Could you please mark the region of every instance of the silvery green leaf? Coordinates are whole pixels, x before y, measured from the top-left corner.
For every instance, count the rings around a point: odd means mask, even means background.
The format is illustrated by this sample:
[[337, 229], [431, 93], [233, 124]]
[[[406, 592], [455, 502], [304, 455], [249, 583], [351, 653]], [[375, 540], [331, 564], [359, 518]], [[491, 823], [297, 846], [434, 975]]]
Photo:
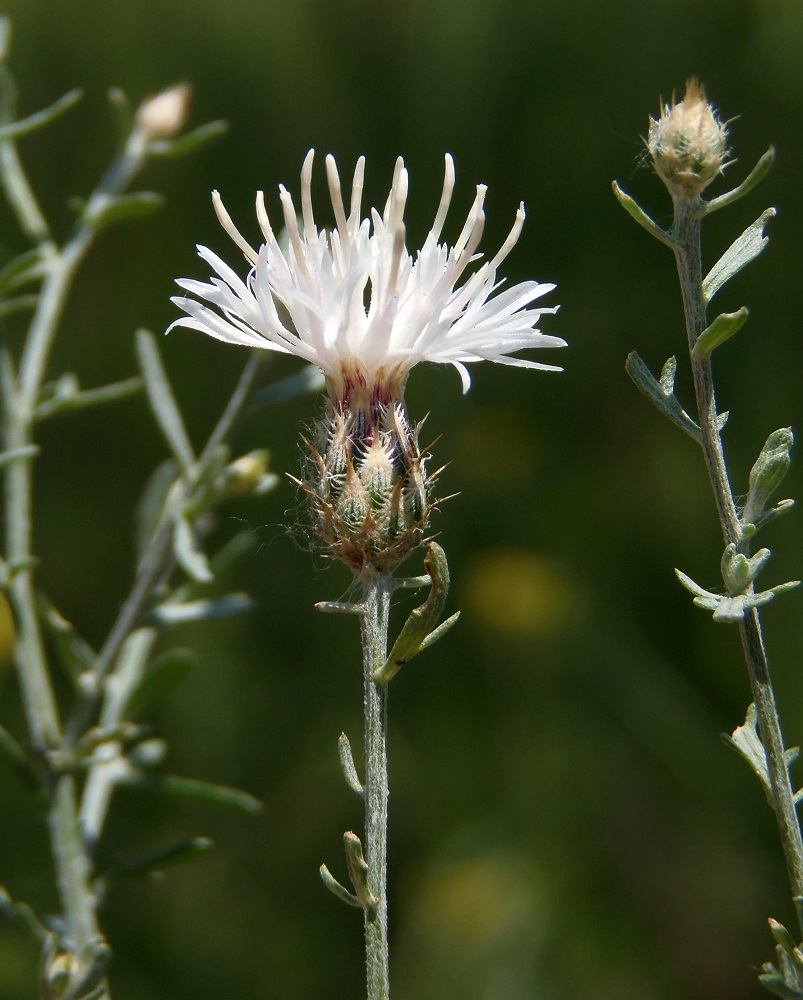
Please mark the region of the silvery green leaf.
[[194, 472], [195, 456], [159, 354], [155, 339], [148, 331], [141, 329], [136, 332], [136, 352], [145, 382], [148, 399], [155, 417], [172, 451], [184, 473], [190, 475]]
[[253, 796], [242, 790], [194, 779], [171, 775], [156, 779], [149, 779], [144, 783], [144, 787], [151, 787], [160, 792], [173, 797], [193, 800], [205, 805], [251, 814], [260, 813], [263, 807], [262, 803]]
[[38, 248], [21, 254], [12, 260], [0, 270], [0, 294], [4, 295], [19, 288], [43, 278], [47, 273], [49, 264]]
[[38, 296], [34, 295], [23, 295], [12, 298], [8, 298], [0, 301], [0, 318], [4, 318], [19, 312], [35, 309], [38, 303]]
[[4, 757], [11, 768], [28, 787], [34, 789], [40, 787], [37, 777], [23, 749], [10, 733], [4, 727], [0, 725], [0, 757]]
[[3, 886], [0, 886], [0, 915], [13, 922], [18, 922], [29, 931], [36, 942], [42, 946], [51, 934], [36, 915], [32, 908], [26, 903], [14, 900]]
[[121, 400], [129, 397], [142, 391], [144, 387], [144, 379], [136, 376], [118, 382], [82, 391], [76, 391], [69, 395], [57, 395], [39, 404], [36, 411], [36, 417], [39, 421], [60, 413], [83, 409]]
[[255, 602], [245, 593], [234, 593], [214, 599], [203, 599], [178, 603], [170, 601], [158, 606], [151, 611], [150, 618], [157, 625], [168, 626], [237, 615], [251, 611]]
[[671, 356], [665, 363], [662, 369], [659, 379], [659, 388], [663, 396], [668, 398], [673, 396], [677, 367], [677, 361], [675, 356]]
[[384, 665], [372, 675], [376, 683], [388, 683], [402, 666], [448, 631], [457, 621], [459, 612], [439, 626], [435, 627], [448, 595], [449, 585], [449, 570], [444, 550], [436, 542], [429, 542], [424, 564], [431, 581], [430, 590], [423, 604], [411, 612], [390, 652]]
[[[645, 363], [636, 352], [631, 352], [627, 358], [625, 367], [628, 374], [638, 388], [653, 404], [697, 443], [701, 443], [701, 432], [699, 427], [680, 405], [675, 396], [671, 394], [667, 395], [661, 383], [656, 380]], [[664, 365], [664, 371], [668, 370]]]
[[40, 452], [39, 446], [35, 445], [26, 445], [16, 448], [10, 449], [6, 451], [0, 452], [0, 468], [12, 463], [25, 460], [36, 457]]
[[342, 770], [347, 783], [358, 795], [364, 796], [364, 788], [362, 783], [359, 778], [354, 761], [349, 739], [345, 733], [341, 733], [338, 742], [339, 755]]
[[91, 200], [83, 213], [84, 220], [98, 231], [112, 224], [147, 217], [161, 209], [165, 203], [164, 197], [156, 192], [144, 191]]
[[25, 118], [15, 122], [0, 126], [0, 142], [15, 140], [40, 128], [45, 126], [73, 107], [81, 100], [83, 93], [80, 89], [73, 89], [49, 106]]
[[168, 459], [157, 467], [148, 480], [137, 508], [136, 515], [137, 530], [136, 532], [138, 561], [141, 559], [163, 522], [170, 492], [177, 480], [178, 468], [176, 461]]
[[782, 428], [769, 435], [749, 475], [748, 493], [741, 517], [743, 523], [757, 523], [771, 497], [788, 473], [791, 463], [790, 452], [795, 439], [791, 428]]
[[54, 647], [58, 661], [71, 681], [76, 691], [85, 695], [87, 681], [93, 677], [96, 654], [77, 632], [72, 624], [64, 618], [47, 596], [40, 592], [36, 597], [37, 612], [43, 627]]
[[103, 876], [107, 878], [143, 875], [151, 875], [162, 872], [166, 869], [176, 867], [190, 862], [208, 852], [214, 845], [213, 841], [206, 837], [198, 837], [181, 841], [141, 857], [116, 864]]
[[325, 886], [338, 898], [349, 905], [359, 908], [363, 907], [357, 897], [346, 889], [331, 873], [326, 865], [322, 864], [319, 870], [320, 876]]
[[214, 578], [207, 559], [199, 540], [198, 534], [193, 526], [185, 516], [179, 514], [175, 519], [173, 543], [174, 553], [179, 564], [190, 577], [197, 582], [204, 583], [211, 582]]
[[755, 188], [766, 175], [773, 165], [775, 154], [774, 147], [770, 146], [760, 159], [746, 179], [737, 187], [705, 204], [701, 214], [707, 215], [731, 204], [743, 197]]
[[194, 152], [225, 134], [229, 127], [227, 121], [217, 120], [206, 123], [187, 133], [172, 139], [152, 142], [148, 148], [149, 155], [164, 157], [179, 157]]
[[632, 218], [649, 233], [661, 242], [673, 249], [676, 245], [670, 234], [665, 231], [652, 220], [634, 200], [621, 189], [615, 180], [612, 185], [615, 197]]
[[760, 254], [769, 242], [765, 229], [770, 220], [777, 214], [775, 208], [770, 208], [757, 220], [748, 227], [713, 266], [703, 282], [703, 295], [709, 303], [725, 283]]
[[722, 313], [700, 334], [695, 343], [692, 352], [692, 357], [699, 359], [708, 356], [714, 349], [734, 336], [747, 320], [749, 316], [749, 311], [745, 306], [733, 313]]
[[732, 735], [722, 734], [723, 741], [740, 755], [750, 766], [761, 782], [769, 803], [772, 805], [772, 792], [765, 751], [758, 732], [757, 713], [755, 704], [751, 703], [748, 707], [744, 724], [735, 729]]

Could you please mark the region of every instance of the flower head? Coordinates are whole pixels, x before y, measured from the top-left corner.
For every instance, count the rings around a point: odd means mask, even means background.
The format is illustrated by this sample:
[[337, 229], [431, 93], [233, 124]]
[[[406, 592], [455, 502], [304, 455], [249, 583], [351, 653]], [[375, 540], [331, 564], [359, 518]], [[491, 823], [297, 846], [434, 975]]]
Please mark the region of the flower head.
[[703, 87], [694, 77], [688, 81], [683, 101], [664, 106], [659, 120], [650, 119], [647, 145], [657, 172], [673, 196], [686, 200], [696, 198], [727, 167], [727, 125], [719, 120], [715, 108], [706, 99]]
[[483, 231], [485, 186], [477, 186], [475, 201], [453, 247], [440, 242], [455, 183], [453, 160], [447, 155], [443, 191], [432, 228], [415, 257], [406, 250], [404, 217], [408, 188], [407, 171], [399, 158], [384, 211], [361, 217], [364, 158], [357, 160], [347, 215], [335, 160], [327, 156], [326, 165], [335, 229], [318, 229], [311, 200], [312, 150], [302, 168], [300, 221], [290, 193], [279, 187], [287, 240], [276, 238], [260, 191], [256, 200], [256, 214], [264, 240], [257, 251], [236, 229], [216, 191], [212, 200], [221, 225], [244, 255], [249, 269], [244, 279], [208, 248], [198, 247], [199, 256], [216, 272], [208, 283], [182, 278], [177, 283], [191, 295], [172, 300], [188, 314], [171, 325], [194, 328], [223, 341], [295, 355], [320, 367], [327, 379], [328, 401], [311, 442], [305, 479], [297, 481], [313, 502], [313, 527], [328, 553], [358, 572], [390, 573], [424, 540], [431, 508], [431, 485], [437, 475], [426, 476], [427, 453], [418, 447], [418, 428], [409, 422], [404, 407], [404, 386], [411, 368], [421, 360], [455, 365], [467, 391], [470, 381], [467, 364], [483, 360], [522, 367], [559, 370], [512, 354], [526, 348], [566, 346], [563, 340], [543, 334], [535, 327], [540, 317], [558, 307], [533, 308], [532, 303], [555, 286], [528, 280], [501, 291], [496, 270], [518, 240], [525, 216], [521, 205], [507, 239], [492, 258], [481, 263], [476, 252]]
[[444, 187], [434, 222], [421, 250], [413, 257], [406, 248], [404, 217], [409, 179], [401, 157], [397, 160], [391, 190], [382, 214], [373, 209], [367, 219], [360, 214], [365, 160], [361, 156], [354, 171], [348, 215], [334, 158], [325, 161], [336, 226], [332, 231], [317, 227], [311, 200], [312, 150], [304, 161], [301, 177], [301, 226], [290, 193], [280, 185], [283, 219], [289, 239], [283, 248], [270, 223], [261, 191], [256, 198], [256, 213], [265, 243], [255, 250], [235, 227], [216, 191], [212, 200], [221, 225], [244, 254], [250, 270], [244, 280], [209, 248], [198, 246], [199, 255], [216, 273], [208, 283], [182, 278], [177, 283], [194, 297], [174, 297], [173, 301], [188, 314], [170, 326], [187, 326], [228, 342], [293, 354], [321, 367], [335, 396], [355, 387], [383, 387], [395, 396], [413, 365], [423, 360], [454, 365], [462, 375], [464, 392], [471, 384], [466, 364], [483, 360], [546, 370], [559, 369], [510, 355], [525, 348], [566, 346], [562, 339], [544, 335], [535, 327], [542, 314], [555, 312], [557, 307], [532, 308], [531, 304], [556, 286], [527, 280], [500, 292], [496, 271], [517, 241], [526, 215], [520, 206], [512, 230], [499, 251], [466, 277], [468, 266], [475, 261], [484, 223], [485, 185], [478, 186], [472, 208], [454, 247], [439, 242], [455, 184], [453, 159], [447, 154]]

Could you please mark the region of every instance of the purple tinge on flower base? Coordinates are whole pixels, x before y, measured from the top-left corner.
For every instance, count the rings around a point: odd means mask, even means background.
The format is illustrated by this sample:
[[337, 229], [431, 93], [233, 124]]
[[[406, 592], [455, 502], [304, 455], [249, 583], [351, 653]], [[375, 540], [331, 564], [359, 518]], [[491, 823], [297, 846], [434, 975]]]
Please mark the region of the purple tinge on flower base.
[[216, 191], [212, 199], [220, 223], [244, 255], [249, 269], [244, 279], [208, 248], [198, 247], [199, 255], [216, 273], [207, 283], [183, 278], [177, 283], [191, 295], [172, 300], [187, 314], [169, 327], [187, 326], [226, 342], [293, 354], [320, 367], [327, 379], [328, 401], [311, 442], [305, 478], [297, 482], [313, 501], [313, 528], [328, 553], [359, 573], [391, 573], [424, 540], [432, 506], [431, 487], [438, 473], [426, 477], [427, 453], [419, 448], [418, 428], [409, 422], [404, 407], [404, 386], [411, 368], [420, 361], [454, 364], [462, 378], [464, 392], [470, 387], [468, 364], [484, 360], [520, 367], [560, 370], [513, 354], [524, 349], [565, 346], [564, 340], [543, 334], [535, 327], [541, 316], [558, 309], [531, 305], [555, 286], [528, 280], [501, 291], [496, 271], [519, 238], [525, 214], [521, 205], [509, 235], [493, 258], [482, 263], [477, 250], [483, 230], [485, 186], [478, 186], [474, 203], [454, 246], [439, 242], [453, 193], [455, 177], [452, 159], [447, 155], [443, 191], [432, 228], [415, 257], [406, 250], [404, 216], [408, 187], [407, 171], [399, 158], [384, 212], [361, 218], [364, 158], [356, 164], [347, 216], [334, 158], [327, 156], [326, 167], [336, 228], [319, 230], [314, 219], [311, 197], [312, 150], [302, 168], [300, 222], [290, 193], [279, 187], [287, 239], [278, 240], [268, 218], [262, 193], [257, 194], [256, 215], [265, 242], [256, 251], [235, 228]]
[[192, 296], [172, 299], [187, 314], [169, 327], [186, 326], [227, 342], [292, 354], [320, 366], [335, 397], [349, 384], [385, 385], [394, 397], [417, 362], [451, 363], [460, 372], [465, 392], [471, 383], [466, 365], [482, 360], [549, 371], [561, 369], [510, 355], [525, 349], [566, 346], [562, 339], [542, 334], [536, 327], [541, 316], [558, 309], [530, 305], [556, 286], [527, 280], [501, 291], [496, 271], [519, 238], [526, 213], [521, 205], [510, 233], [495, 256], [470, 269], [481, 258], [476, 252], [483, 231], [485, 186], [479, 185], [469, 214], [454, 247], [439, 242], [456, 180], [452, 158], [447, 154], [443, 191], [432, 228], [415, 257], [406, 250], [404, 217], [409, 179], [401, 157], [397, 160], [390, 193], [382, 215], [372, 209], [368, 218], [360, 216], [365, 159], [359, 158], [354, 174], [348, 216], [334, 157], [325, 160], [336, 226], [332, 231], [317, 227], [311, 201], [312, 150], [302, 165], [300, 226], [291, 194], [279, 186], [288, 245], [280, 244], [269, 221], [262, 191], [256, 197], [256, 216], [265, 241], [256, 251], [236, 229], [216, 191], [212, 200], [221, 225], [243, 253], [250, 269], [244, 279], [208, 248], [199, 245], [198, 254], [216, 273], [208, 282], [180, 278], [177, 283]]

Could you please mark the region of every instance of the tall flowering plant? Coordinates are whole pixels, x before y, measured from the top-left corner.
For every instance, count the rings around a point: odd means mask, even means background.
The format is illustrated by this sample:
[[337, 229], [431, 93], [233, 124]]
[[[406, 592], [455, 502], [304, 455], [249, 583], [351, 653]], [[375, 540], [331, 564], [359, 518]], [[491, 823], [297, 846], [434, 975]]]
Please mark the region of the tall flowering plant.
[[[328, 393], [299, 486], [310, 497], [310, 522], [324, 553], [351, 568], [359, 597], [354, 603], [323, 603], [319, 609], [358, 615], [362, 634], [365, 720], [365, 778], [359, 778], [347, 736], [340, 736], [341, 761], [347, 782], [365, 801], [365, 843], [350, 830], [344, 838], [351, 890], [340, 883], [322, 866], [323, 881], [338, 897], [364, 911], [368, 1000], [383, 1000], [389, 996], [386, 881], [387, 781], [386, 720], [388, 682], [407, 661], [439, 638], [457, 619], [457, 614], [438, 625], [448, 590], [448, 567], [442, 547], [427, 539], [435, 475], [426, 475], [427, 450], [419, 446], [419, 428], [407, 416], [403, 392], [411, 369], [421, 361], [452, 364], [461, 376], [464, 393], [470, 387], [469, 365], [484, 360], [517, 367], [554, 371], [558, 368], [514, 355], [524, 349], [566, 346], [562, 339], [541, 333], [536, 324], [558, 307], [532, 305], [555, 286], [528, 280], [503, 289], [498, 269], [518, 241], [526, 213], [521, 205], [507, 239], [493, 257], [483, 261], [478, 252], [484, 225], [485, 185], [479, 185], [469, 214], [453, 247], [440, 240], [455, 187], [454, 161], [446, 155], [444, 184], [434, 221], [421, 249], [413, 255], [407, 250], [404, 216], [408, 192], [408, 173], [399, 157], [384, 210], [361, 214], [365, 158], [357, 160], [347, 211], [334, 157], [325, 160], [335, 226], [330, 230], [317, 226], [311, 198], [313, 151], [302, 167], [300, 221], [290, 192], [279, 187], [286, 239], [275, 236], [261, 191], [256, 197], [256, 216], [264, 241], [255, 249], [235, 227], [216, 191], [212, 201], [220, 223], [246, 259], [244, 278], [205, 246], [198, 254], [215, 272], [209, 281], [178, 280], [186, 295], [173, 300], [186, 314], [170, 327], [189, 327], [229, 343], [295, 355], [321, 368]], [[388, 621], [392, 594], [398, 587], [431, 587], [423, 605], [411, 613], [392, 648], [388, 651]], [[426, 543], [424, 577], [402, 578], [395, 573], [410, 555]]]
[[[701, 225], [708, 216], [745, 196], [762, 180], [772, 165], [775, 153], [771, 147], [741, 184], [709, 201], [702, 195], [728, 164], [727, 129], [697, 80], [691, 79], [683, 99], [664, 106], [658, 119], [650, 119], [647, 146], [654, 168], [671, 196], [674, 212], [672, 229], [663, 229], [614, 183], [614, 193], [629, 215], [674, 253], [682, 297], [695, 406], [692, 416], [683, 409], [675, 394], [676, 357], [667, 360], [657, 380], [635, 352], [627, 358], [627, 371], [640, 390], [700, 447], [718, 515], [724, 548], [720, 562], [721, 585], [702, 586], [677, 569], [678, 581], [692, 594], [695, 605], [711, 612], [714, 622], [730, 624], [739, 631], [752, 697], [744, 724], [724, 739], [748, 762], [760, 780], [777, 820], [799, 931], [803, 935], [803, 838], [796, 808], [802, 793], [794, 789], [790, 768], [799, 751], [785, 748], [759, 608], [800, 583], [796, 580], [759, 590], [755, 582], [772, 554], [767, 547], [752, 553], [753, 538], [769, 523], [792, 508], [793, 501], [770, 502], [789, 469], [793, 436], [790, 427], [770, 433], [750, 472], [746, 492], [741, 496], [732, 486], [722, 438], [729, 414], [718, 410], [712, 355], [741, 329], [749, 317], [746, 307], [708, 319], [709, 304], [727, 282], [764, 250], [768, 241], [765, 231], [776, 210], [769, 208], [737, 238], [705, 275], [702, 269]], [[759, 977], [765, 987], [781, 998], [803, 998], [803, 949], [780, 923], [770, 919], [770, 927], [777, 944], [777, 966], [766, 962]]]

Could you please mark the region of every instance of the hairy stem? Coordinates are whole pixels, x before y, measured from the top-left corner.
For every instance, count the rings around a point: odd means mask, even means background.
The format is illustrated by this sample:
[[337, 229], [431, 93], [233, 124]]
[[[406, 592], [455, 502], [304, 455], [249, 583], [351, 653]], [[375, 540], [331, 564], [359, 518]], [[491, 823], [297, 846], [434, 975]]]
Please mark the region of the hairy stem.
[[[739, 624], [742, 644], [758, 719], [760, 736], [765, 750], [774, 806], [787, 867], [793, 898], [803, 897], [803, 840], [794, 802], [794, 793], [786, 760], [784, 743], [758, 611], [752, 607]], [[734, 542], [743, 554], [748, 555], [749, 543], [742, 539], [738, 515], [728, 475], [721, 438], [710, 357], [699, 359], [691, 355], [691, 360], [703, 452], [726, 546]], [[677, 245], [675, 253], [683, 300], [690, 353], [706, 325], [706, 305], [702, 286], [700, 223], [700, 202], [685, 202], [679, 199], [675, 203], [674, 237]]]
[[376, 902], [376, 910], [365, 907], [365, 933], [368, 1000], [389, 1000], [389, 976], [387, 922], [387, 822], [388, 786], [386, 741], [387, 685], [375, 683], [371, 675], [384, 664], [387, 654], [388, 616], [393, 585], [390, 576], [365, 572], [362, 578], [363, 598], [361, 621], [363, 650], [366, 772], [365, 781], [365, 859], [368, 867], [367, 890]]

